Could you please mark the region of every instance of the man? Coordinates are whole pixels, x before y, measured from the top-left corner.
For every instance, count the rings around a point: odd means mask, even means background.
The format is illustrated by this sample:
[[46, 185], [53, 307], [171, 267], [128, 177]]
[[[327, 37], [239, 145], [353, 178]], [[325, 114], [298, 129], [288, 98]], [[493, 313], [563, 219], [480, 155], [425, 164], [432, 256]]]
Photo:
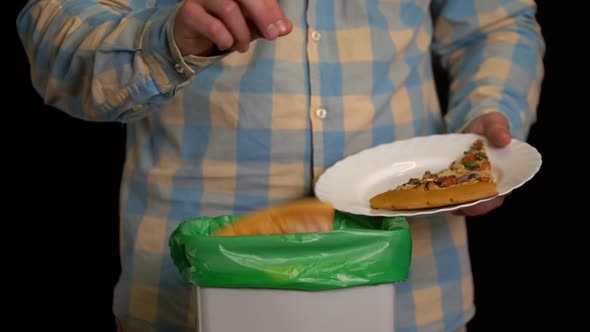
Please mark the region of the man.
[[[127, 123], [127, 153], [121, 190], [122, 273], [115, 292], [115, 312], [122, 327], [140, 331], [194, 331], [194, 304], [189, 285], [181, 279], [170, 258], [166, 241], [179, 222], [189, 217], [241, 213], [312, 194], [314, 182], [325, 169], [346, 156], [381, 143], [418, 136], [448, 132], [473, 132], [483, 134], [496, 146], [505, 146], [512, 137], [525, 139], [534, 120], [542, 76], [543, 41], [535, 17], [534, 0], [388, 0], [356, 1], [312, 0], [302, 1], [240, 0], [30, 0], [17, 19], [18, 30], [30, 60], [34, 86], [46, 102], [75, 117], [93, 121], [117, 121]], [[409, 218], [414, 244], [410, 281], [398, 285], [396, 331], [454, 331], [464, 327], [475, 313], [464, 216], [484, 214], [502, 204], [503, 197], [451, 214]], [[431, 66], [435, 56], [451, 79], [448, 114], [441, 114]]]

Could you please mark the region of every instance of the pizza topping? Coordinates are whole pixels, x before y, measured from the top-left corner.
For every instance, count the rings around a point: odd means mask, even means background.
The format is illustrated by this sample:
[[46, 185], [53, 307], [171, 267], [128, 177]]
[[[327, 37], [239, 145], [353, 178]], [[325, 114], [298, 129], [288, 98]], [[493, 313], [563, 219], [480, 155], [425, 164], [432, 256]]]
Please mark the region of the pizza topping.
[[476, 168], [477, 171], [488, 171], [492, 168], [491, 167], [489, 160], [485, 159], [487, 160], [483, 160], [479, 166], [479, 167]]
[[396, 188], [400, 189], [409, 189], [422, 188], [425, 190], [430, 190], [450, 187], [470, 182], [493, 182], [494, 180], [491, 174], [491, 165], [487, 155], [483, 149], [483, 141], [478, 139], [472, 144], [468, 150], [464, 151], [463, 156], [454, 161], [446, 168], [434, 173], [430, 171], [426, 171], [421, 178], [412, 178]]
[[466, 169], [467, 168], [468, 170], [472, 170], [478, 167], [477, 163], [473, 161], [467, 160], [464, 159], [463, 162], [462, 162]]
[[475, 178], [478, 176], [478, 173], [467, 173], [469, 174], [465, 174], [458, 179], [458, 181], [459, 183], [474, 179]]
[[474, 162], [478, 159], [477, 158], [475, 154], [465, 154], [465, 156], [463, 158], [463, 162], [470, 161], [470, 162]]
[[448, 187], [453, 185], [457, 183], [457, 177], [453, 175], [454, 176], [445, 176], [442, 178], [441, 185], [443, 187]]
[[426, 171], [424, 175], [423, 176], [422, 180], [434, 180], [436, 177], [436, 175], [431, 173], [430, 171]]
[[482, 163], [489, 163], [487, 156], [485, 153], [480, 151], [476, 152], [471, 151], [467, 151], [464, 156], [461, 162], [467, 169], [471, 170], [479, 168], [484, 164]]
[[420, 183], [420, 179], [416, 178], [413, 178], [409, 179], [407, 183], [411, 185], [416, 185]]

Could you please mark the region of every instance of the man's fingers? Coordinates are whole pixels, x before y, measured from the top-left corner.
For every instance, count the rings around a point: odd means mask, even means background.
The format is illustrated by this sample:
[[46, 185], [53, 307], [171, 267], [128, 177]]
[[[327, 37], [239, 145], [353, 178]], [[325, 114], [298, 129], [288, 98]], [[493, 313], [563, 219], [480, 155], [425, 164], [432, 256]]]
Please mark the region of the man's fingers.
[[246, 52], [251, 42], [260, 37], [271, 40], [290, 33], [292, 29], [292, 23], [286, 16], [276, 0], [187, 0], [183, 4], [176, 18], [174, 28], [175, 40], [183, 54], [204, 54], [215, 46], [221, 50], [235, 50], [239, 52]]
[[250, 31], [251, 39], [254, 40], [261, 38], [265, 38], [264, 37], [255, 25], [250, 21], [248, 21], [248, 27]]
[[177, 18], [185, 21], [185, 24], [198, 33], [204, 36], [210, 40], [221, 50], [225, 50], [231, 48], [234, 43], [234, 39], [231, 34], [222, 21], [211, 15], [207, 11], [207, 10], [198, 3], [193, 1], [194, 2], [187, 2], [183, 11], [180, 13], [181, 17]]
[[454, 214], [458, 215], [469, 216], [476, 216], [485, 214], [503, 205], [505, 198], [503, 195], [492, 200], [484, 202], [456, 211]]
[[280, 36], [288, 34], [292, 30], [292, 25], [289, 19], [285, 15], [280, 6], [276, 0], [240, 0], [240, 4], [259, 31], [265, 39], [272, 40]]
[[240, 6], [234, 0], [217, 0], [206, 3], [206, 9], [224, 23], [225, 27], [231, 34], [234, 40], [233, 48], [241, 52], [247, 51], [252, 38], [246, 20], [243, 15]]

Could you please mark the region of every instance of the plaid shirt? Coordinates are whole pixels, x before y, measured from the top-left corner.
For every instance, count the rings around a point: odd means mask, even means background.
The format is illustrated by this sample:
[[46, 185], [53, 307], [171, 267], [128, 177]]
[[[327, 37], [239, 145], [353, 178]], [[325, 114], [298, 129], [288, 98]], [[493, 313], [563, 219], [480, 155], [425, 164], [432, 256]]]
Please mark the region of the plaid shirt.
[[[119, 121], [127, 124], [128, 138], [121, 196], [122, 274], [115, 293], [115, 312], [121, 321], [145, 331], [194, 331], [194, 304], [189, 285], [183, 281], [169, 257], [168, 238], [180, 221], [193, 216], [242, 213], [271, 204], [312, 194], [314, 182], [325, 169], [348, 155], [379, 144], [421, 135], [459, 131], [472, 119], [487, 112], [502, 111], [509, 119], [513, 136], [524, 140], [534, 119], [543, 72], [542, 59], [544, 44], [535, 17], [534, 0], [341, 0], [280, 1], [294, 28], [292, 33], [275, 41], [257, 40], [246, 54], [232, 53], [211, 57], [182, 56], [173, 41], [172, 25], [179, 0], [31, 0], [18, 17], [18, 30], [30, 60], [33, 83], [46, 102], [75, 117], [95, 121]], [[442, 215], [409, 219], [413, 236], [413, 258], [409, 281], [398, 284], [396, 331], [402, 331], [452, 331], [466, 323], [475, 313], [464, 217]], [[433, 79], [432, 54], [440, 56], [442, 66], [450, 72], [451, 90], [447, 115], [441, 113]]]

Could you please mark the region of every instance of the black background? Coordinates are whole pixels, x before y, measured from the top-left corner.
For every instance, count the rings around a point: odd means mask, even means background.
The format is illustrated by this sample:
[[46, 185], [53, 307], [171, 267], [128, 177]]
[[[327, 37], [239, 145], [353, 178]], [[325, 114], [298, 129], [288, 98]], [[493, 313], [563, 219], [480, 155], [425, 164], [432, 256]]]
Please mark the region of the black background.
[[[4, 134], [14, 131], [5, 142], [9, 142], [4, 159], [9, 161], [5, 180], [16, 183], [13, 199], [18, 222], [6, 222], [12, 232], [6, 239], [15, 241], [8, 261], [18, 268], [11, 276], [27, 282], [13, 303], [13, 308], [28, 318], [17, 320], [26, 326], [42, 321], [42, 325], [62, 331], [109, 331], [112, 323], [111, 303], [113, 286], [119, 274], [118, 247], [118, 194], [122, 163], [124, 159], [124, 128], [121, 124], [83, 122], [45, 105], [31, 87], [27, 60], [15, 33], [9, 54], [15, 54], [14, 65], [5, 66], [5, 74], [17, 85], [5, 90], [4, 100], [17, 100], [16, 106], [4, 107], [17, 120], [4, 122]], [[565, 223], [571, 216], [567, 207], [568, 199], [563, 184], [564, 161], [568, 152], [565, 147], [567, 134], [572, 132], [566, 116], [579, 112], [581, 95], [572, 92], [586, 83], [574, 84], [572, 78], [584, 70], [577, 58], [582, 50], [576, 50], [571, 40], [578, 41], [584, 35], [568, 37], [568, 33], [585, 31], [574, 29], [573, 24], [582, 24], [571, 16], [572, 9], [561, 8], [556, 0], [537, 1], [539, 7], [538, 16], [547, 45], [544, 79], [537, 123], [532, 128], [528, 142], [539, 150], [543, 157], [542, 169], [531, 181], [511, 194], [503, 207], [485, 216], [469, 219], [468, 228], [474, 276], [477, 314], [468, 327], [470, 332], [493, 331], [532, 331], [565, 323], [570, 317], [558, 315], [556, 309], [563, 309], [565, 303], [555, 301], [563, 287], [558, 283], [564, 271], [562, 244], [565, 237]], [[17, 5], [11, 22], [22, 7]]]

